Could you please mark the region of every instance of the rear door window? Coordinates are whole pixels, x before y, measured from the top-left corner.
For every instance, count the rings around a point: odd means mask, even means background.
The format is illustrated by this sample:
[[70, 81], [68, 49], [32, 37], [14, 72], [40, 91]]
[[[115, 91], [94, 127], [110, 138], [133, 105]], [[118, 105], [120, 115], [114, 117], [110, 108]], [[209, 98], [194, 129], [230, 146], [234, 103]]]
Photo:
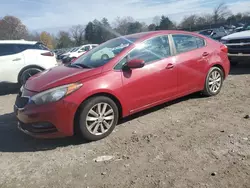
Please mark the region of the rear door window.
[[0, 56], [12, 55], [18, 53], [18, 49], [16, 45], [14, 44], [0, 44]]
[[46, 46], [40, 43], [35, 43], [37, 44], [18, 44], [16, 45], [18, 49], [20, 52], [31, 49], [34, 50], [49, 50]]
[[175, 46], [177, 54], [186, 52], [194, 50], [205, 46], [205, 40], [199, 37], [194, 36], [190, 35], [172, 35]]
[[34, 49], [34, 45], [24, 44], [18, 44], [17, 46], [20, 52], [22, 52], [29, 49]]

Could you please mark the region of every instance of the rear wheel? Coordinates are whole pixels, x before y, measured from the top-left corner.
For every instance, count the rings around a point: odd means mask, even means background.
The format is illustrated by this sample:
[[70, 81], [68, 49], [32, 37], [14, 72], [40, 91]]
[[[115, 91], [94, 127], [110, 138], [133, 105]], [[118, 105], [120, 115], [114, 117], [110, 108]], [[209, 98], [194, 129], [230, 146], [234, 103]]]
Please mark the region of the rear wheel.
[[94, 141], [99, 140], [108, 136], [114, 129], [118, 121], [119, 112], [117, 106], [113, 100], [107, 97], [103, 96], [98, 96], [89, 99], [83, 103], [80, 113], [79, 122], [79, 131], [82, 136], [85, 140], [92, 141]]
[[42, 72], [43, 70], [39, 68], [29, 68], [25, 70], [20, 74], [19, 81], [19, 83], [22, 85], [24, 85], [28, 79], [32, 76], [33, 76], [38, 73]]
[[204, 89], [202, 93], [206, 96], [213, 96], [217, 95], [220, 91], [222, 87], [223, 83], [224, 76], [223, 72], [220, 68], [216, 67], [212, 67], [209, 71], [206, 78]]

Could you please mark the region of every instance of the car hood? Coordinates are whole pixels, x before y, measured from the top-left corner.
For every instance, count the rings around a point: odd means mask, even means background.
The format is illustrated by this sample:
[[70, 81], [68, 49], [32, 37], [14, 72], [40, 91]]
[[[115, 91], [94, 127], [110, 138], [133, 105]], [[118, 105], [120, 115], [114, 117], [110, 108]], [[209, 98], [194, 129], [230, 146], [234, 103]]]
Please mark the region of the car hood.
[[38, 92], [39, 92], [56, 87], [67, 84], [73, 83], [95, 75], [100, 74], [102, 69], [101, 68], [89, 69], [85, 69], [70, 67], [65, 66], [67, 65], [62, 65], [56, 67], [37, 74], [29, 78], [25, 85], [25, 88], [31, 91]]
[[239, 32], [228, 35], [222, 38], [222, 40], [228, 40], [237, 39], [241, 39], [250, 38], [250, 31], [241, 31], [243, 32]]

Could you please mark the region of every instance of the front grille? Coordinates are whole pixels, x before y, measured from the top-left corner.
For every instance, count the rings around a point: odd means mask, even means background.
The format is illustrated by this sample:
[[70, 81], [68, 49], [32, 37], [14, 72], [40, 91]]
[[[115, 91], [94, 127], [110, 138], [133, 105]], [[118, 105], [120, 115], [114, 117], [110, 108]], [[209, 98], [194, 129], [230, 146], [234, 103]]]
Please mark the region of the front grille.
[[228, 53], [233, 54], [250, 54], [250, 38], [248, 39], [234, 39], [227, 41], [228, 47]]
[[248, 45], [239, 45], [229, 46], [229, 48], [234, 49], [250, 49], [250, 44]]
[[15, 104], [17, 108], [23, 108], [28, 104], [29, 100], [29, 98], [27, 97], [22, 97], [18, 95], [16, 99], [16, 100]]
[[228, 53], [235, 54], [241, 53], [244, 54], [250, 54], [250, 45], [247, 45], [243, 46], [228, 46]]
[[228, 40], [227, 44], [228, 43], [230, 44], [235, 43], [250, 43], [250, 38], [248, 39], [236, 39]]

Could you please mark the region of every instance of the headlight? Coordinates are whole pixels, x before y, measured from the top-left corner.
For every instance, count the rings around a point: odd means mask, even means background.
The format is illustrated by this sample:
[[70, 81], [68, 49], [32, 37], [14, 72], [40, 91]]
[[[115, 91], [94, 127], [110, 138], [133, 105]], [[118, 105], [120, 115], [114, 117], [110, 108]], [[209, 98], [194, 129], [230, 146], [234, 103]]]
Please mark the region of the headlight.
[[220, 40], [221, 43], [226, 44], [228, 42], [225, 40]]
[[52, 102], [54, 102], [58, 101], [68, 95], [79, 89], [82, 85], [81, 83], [72, 83], [74, 84], [70, 84], [54, 88], [48, 90], [37, 94], [31, 97], [30, 101], [31, 101], [37, 105], [40, 105]]

